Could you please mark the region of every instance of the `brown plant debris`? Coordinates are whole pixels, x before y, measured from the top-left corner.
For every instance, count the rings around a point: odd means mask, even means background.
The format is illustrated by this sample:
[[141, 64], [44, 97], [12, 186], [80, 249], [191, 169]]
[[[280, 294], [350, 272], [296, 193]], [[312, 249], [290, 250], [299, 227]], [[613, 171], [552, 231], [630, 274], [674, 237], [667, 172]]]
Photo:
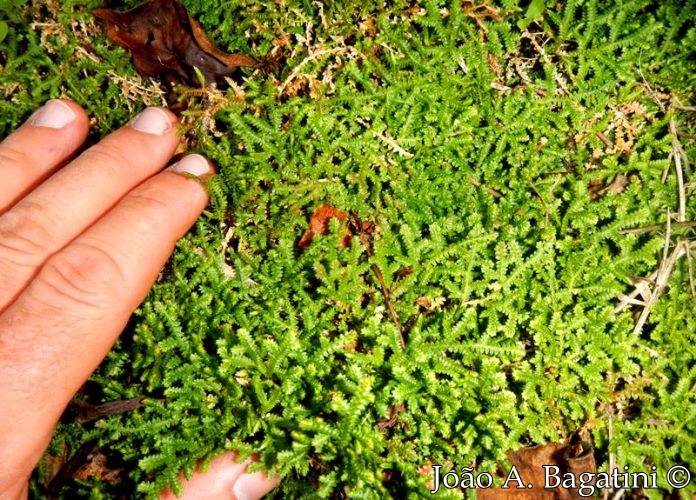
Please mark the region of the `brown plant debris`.
[[480, 3], [476, 0], [463, 0], [462, 5], [462, 10], [466, 15], [475, 20], [481, 31], [484, 35], [488, 33], [488, 29], [484, 21], [487, 20], [491, 20], [498, 23], [501, 19], [501, 9], [497, 7], [490, 5], [490, 0], [484, 0]]
[[[573, 500], [582, 498], [576, 488], [563, 488], [563, 483], [555, 488], [545, 488], [545, 470], [542, 466], [552, 466], [558, 468], [558, 477], [563, 478], [565, 473], [570, 473], [575, 477], [579, 477], [583, 473], [597, 473], [596, 465], [591, 446], [573, 446], [553, 443], [508, 452], [508, 456], [511, 466], [515, 467], [517, 475], [523, 484], [519, 484], [515, 478], [511, 480], [507, 489], [498, 488], [482, 489], [477, 489], [477, 500], [504, 500], [508, 499], [523, 500]], [[525, 490], [516, 488], [519, 486], [528, 488]]]
[[66, 410], [66, 414], [72, 421], [82, 424], [111, 415], [124, 413], [139, 408], [142, 404], [144, 397], [137, 397], [132, 399], [112, 401], [96, 406], [79, 399], [73, 399], [68, 406]]
[[[368, 258], [373, 258], [373, 241], [376, 230], [376, 225], [369, 221], [362, 221], [354, 214], [349, 214], [325, 203], [317, 209], [310, 219], [308, 228], [298, 242], [298, 248], [303, 251], [310, 246], [315, 235], [324, 235], [329, 234], [330, 219], [336, 218], [344, 224], [341, 229], [342, 235], [339, 245], [342, 249], [350, 247], [353, 235], [358, 235], [360, 241], [364, 247]], [[402, 348], [405, 346], [404, 330], [391, 300], [390, 293], [380, 269], [374, 262], [371, 266], [374, 274], [379, 284], [391, 317], [399, 333], [399, 337]]]
[[397, 425], [400, 421], [399, 414], [406, 410], [406, 406], [403, 404], [399, 404], [389, 408], [389, 418], [383, 418], [379, 419], [377, 425], [380, 431], [384, 431]]
[[[335, 218], [342, 222], [346, 220], [348, 216], [346, 212], [339, 210], [329, 204], [324, 204], [315, 211], [309, 221], [309, 227], [305, 232], [298, 243], [299, 249], [304, 250], [309, 247], [315, 235], [325, 235], [329, 234], [329, 228], [330, 220]], [[348, 228], [344, 228], [344, 235], [340, 241], [339, 246], [343, 248], [349, 248], [352, 234]]]
[[[668, 208], [664, 230], [665, 234], [662, 258], [657, 269], [649, 277], [641, 277], [635, 281], [635, 289], [628, 295], [621, 295], [619, 304], [614, 308], [614, 313], [618, 314], [625, 310], [635, 307], [635, 320], [634, 335], [640, 335], [653, 307], [669, 285], [669, 280], [677, 263], [682, 257], [686, 258], [692, 298], [696, 305], [696, 280], [694, 273], [692, 258], [692, 253], [696, 246], [696, 241], [689, 240], [682, 236], [677, 236], [676, 242], [672, 242], [672, 227], [691, 227], [691, 222], [686, 220], [687, 198], [692, 194], [687, 185], [684, 169], [690, 170], [687, 157], [680, 142], [676, 123], [673, 118], [670, 122], [670, 132], [673, 136], [672, 145], [672, 154], [677, 182], [678, 205], [676, 213], [676, 223], [672, 221], [671, 213]], [[649, 226], [646, 230], [651, 230], [656, 226]], [[645, 228], [632, 231], [641, 232]]]
[[197, 86], [223, 83], [225, 77], [231, 77], [239, 67], [258, 67], [261, 63], [250, 57], [238, 54], [229, 54], [220, 50], [211, 42], [198, 22], [193, 19], [182, 4], [174, 0], [149, 0], [129, 11], [119, 12], [109, 9], [98, 9], [93, 12], [96, 17], [105, 21], [109, 38], [130, 52], [136, 69], [142, 76], [163, 77], [169, 83], [183, 83], [190, 86]]
[[75, 479], [85, 480], [90, 478], [94, 478], [100, 481], [115, 484], [121, 483], [123, 478], [123, 469], [112, 464], [108, 456], [103, 453], [98, 447], [96, 441], [89, 441], [76, 450], [70, 459], [62, 465], [60, 469], [51, 480], [46, 489], [46, 495], [49, 499], [60, 498], [60, 490], [71, 481]]

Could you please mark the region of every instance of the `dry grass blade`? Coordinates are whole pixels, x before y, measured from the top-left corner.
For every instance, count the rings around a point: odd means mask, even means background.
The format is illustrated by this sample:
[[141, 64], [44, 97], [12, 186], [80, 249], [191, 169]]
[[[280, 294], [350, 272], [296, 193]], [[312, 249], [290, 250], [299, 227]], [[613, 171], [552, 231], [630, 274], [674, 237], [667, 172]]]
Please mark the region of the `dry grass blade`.
[[[691, 257], [691, 251], [696, 242], [690, 242], [682, 236], [676, 238], [676, 243], [672, 249], [672, 227], [692, 227], [696, 226], [695, 222], [686, 221], [686, 201], [691, 192], [687, 189], [684, 177], [684, 170], [689, 171], [688, 159], [684, 150], [680, 143], [675, 121], [671, 119], [669, 123], [669, 130], [673, 136], [671, 157], [674, 161], [675, 172], [677, 180], [678, 198], [677, 222], [673, 223], [668, 209], [665, 225], [657, 225], [622, 231], [625, 234], [637, 234], [654, 230], [665, 229], [665, 235], [662, 258], [659, 268], [646, 279], [640, 279], [632, 294], [620, 296], [620, 302], [614, 310], [615, 315], [631, 306], [643, 307], [636, 321], [633, 333], [639, 336], [645, 324], [652, 308], [666, 288], [675, 265], [680, 258], [686, 256], [687, 260], [690, 286], [692, 297], [696, 304], [696, 284]], [[638, 300], [639, 295], [643, 300]]]
[[687, 195], [684, 180], [683, 166], [688, 172], [689, 168], [688, 158], [678, 139], [678, 134], [674, 120], [672, 118], [669, 123], [669, 129], [674, 138], [672, 142], [673, 155], [677, 180], [679, 200], [678, 218], [678, 222], [684, 222], [686, 219], [686, 197]]
[[692, 300], [696, 307], [696, 283], [694, 277], [694, 271], [691, 253], [689, 248], [687, 250], [687, 260], [689, 279], [689, 283], [692, 296]]
[[[619, 230], [620, 234], [640, 234], [648, 232], [657, 231], [665, 229], [665, 224], [657, 224], [631, 229]], [[689, 228], [696, 227], [696, 221], [686, 221], [684, 222], [680, 222], [672, 223], [671, 226], [673, 229], [680, 228]]]

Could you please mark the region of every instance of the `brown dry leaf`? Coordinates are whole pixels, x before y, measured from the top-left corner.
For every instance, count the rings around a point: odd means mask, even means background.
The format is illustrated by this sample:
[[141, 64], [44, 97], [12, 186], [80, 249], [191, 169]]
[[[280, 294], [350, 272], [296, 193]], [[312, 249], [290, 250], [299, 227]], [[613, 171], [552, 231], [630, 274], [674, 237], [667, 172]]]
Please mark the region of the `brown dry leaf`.
[[406, 406], [404, 404], [400, 404], [395, 406], [390, 407], [389, 412], [389, 418], [383, 418], [379, 419], [377, 425], [380, 431], [384, 431], [386, 429], [393, 427], [399, 423], [398, 415], [406, 410]]
[[221, 83], [240, 67], [256, 67], [260, 65], [255, 59], [243, 55], [226, 53], [218, 49], [208, 38], [202, 28], [188, 13], [185, 7], [175, 0], [149, 0], [129, 11], [119, 12], [109, 9], [98, 9], [92, 12], [97, 17], [105, 21], [109, 38], [130, 52], [137, 71], [144, 76], [163, 76], [171, 83], [184, 83], [191, 86], [200, 86], [196, 68], [203, 77], [206, 84]]
[[618, 174], [611, 183], [608, 184], [601, 180], [597, 179], [590, 181], [588, 190], [591, 201], [595, 201], [598, 199], [611, 192], [616, 194], [620, 194], [624, 192], [630, 183], [629, 178], [623, 174]]
[[63, 463], [60, 469], [55, 473], [47, 487], [47, 496], [50, 498], [58, 497], [58, 494], [64, 485], [73, 478], [75, 473], [86, 463], [90, 454], [97, 450], [97, 445], [95, 441], [90, 441], [85, 443], [72, 455], [70, 459]]
[[[342, 222], [346, 221], [349, 214], [330, 205], [324, 204], [315, 211], [309, 222], [309, 227], [298, 242], [298, 246], [302, 251], [309, 247], [315, 235], [325, 235], [329, 233], [329, 224], [331, 219], [335, 218]], [[339, 245], [342, 249], [350, 246], [352, 235], [349, 229], [345, 227], [345, 234], [340, 240]]]
[[498, 58], [494, 54], [489, 52], [487, 55], [487, 59], [489, 66], [491, 70], [497, 78], [499, 80], [501, 80], [503, 75], [503, 68]]
[[123, 470], [118, 468], [112, 468], [109, 464], [109, 459], [105, 454], [98, 450], [88, 455], [86, 462], [74, 473], [73, 478], [76, 479], [86, 480], [91, 478], [95, 478], [104, 482], [115, 483], [120, 482]]
[[576, 489], [565, 489], [560, 487], [551, 489], [544, 489], [545, 481], [545, 471], [543, 466], [555, 466], [559, 468], [558, 477], [563, 478], [563, 473], [572, 472], [577, 478], [582, 472], [596, 473], [596, 466], [593, 454], [589, 452], [583, 453], [582, 449], [556, 443], [548, 443], [548, 444], [507, 452], [511, 465], [515, 466], [519, 477], [527, 485], [531, 484], [532, 488], [525, 490], [515, 489], [519, 485], [514, 478], [509, 484], [509, 489], [494, 488], [488, 489], [477, 489], [477, 500], [505, 500], [509, 499], [524, 500], [574, 500], [582, 498]]
[[46, 480], [43, 486], [47, 486], [50, 482], [59, 472], [66, 462], [68, 450], [66, 443], [62, 443], [58, 446], [59, 450], [59, 455], [52, 455], [48, 453], [44, 456], [44, 466], [46, 474]]
[[73, 399], [68, 406], [66, 410], [66, 414], [71, 417], [73, 421], [82, 424], [112, 415], [124, 413], [139, 408], [145, 399], [144, 397], [130, 398], [132, 399], [112, 401], [96, 406], [79, 399]]
[[426, 297], [418, 297], [416, 300], [416, 305], [417, 305], [424, 308], [429, 309], [432, 307], [432, 300]]

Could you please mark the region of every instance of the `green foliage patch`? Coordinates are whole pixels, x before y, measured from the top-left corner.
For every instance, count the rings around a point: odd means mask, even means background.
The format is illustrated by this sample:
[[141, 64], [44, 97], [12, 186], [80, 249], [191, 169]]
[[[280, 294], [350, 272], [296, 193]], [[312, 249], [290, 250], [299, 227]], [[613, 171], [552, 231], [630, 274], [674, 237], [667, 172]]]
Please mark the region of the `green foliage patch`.
[[[219, 165], [210, 209], [183, 240], [128, 330], [93, 378], [104, 401], [148, 395], [144, 408], [96, 422], [92, 427], [62, 424], [52, 448], [97, 439], [103, 449], [127, 464], [127, 483], [141, 495], [154, 496], [200, 459], [228, 449], [259, 456], [259, 467], [277, 470], [283, 479], [278, 497], [426, 497], [429, 465], [451, 463], [493, 472], [511, 448], [592, 436], [601, 471], [610, 459], [638, 471], [696, 463], [694, 307], [686, 258], [679, 262], [639, 336], [630, 312], [613, 313], [619, 297], [633, 290], [635, 276], [650, 276], [662, 258], [664, 231], [625, 235], [621, 230], [662, 223], [678, 204], [670, 119], [676, 123], [688, 158], [696, 162], [694, 106], [696, 26], [696, 2], [585, 1], [478, 4], [471, 2], [343, 2], [190, 0], [184, 2], [222, 48], [261, 56], [273, 50], [286, 51], [287, 61], [279, 75], [247, 74], [243, 86], [227, 90], [211, 112], [206, 97], [194, 98], [188, 113], [199, 149]], [[25, 21], [46, 5], [24, 7], [25, 22], [11, 24], [14, 35], [0, 41], [3, 135], [46, 98], [67, 94], [97, 118], [96, 137], [110, 132], [131, 115], [132, 99], [119, 78], [134, 77], [126, 54], [89, 27], [92, 2], [70, 1], [61, 6], [52, 29]], [[340, 248], [341, 229], [337, 221], [303, 253], [296, 246], [313, 211], [325, 202], [377, 225], [371, 257], [356, 236], [350, 248]], [[372, 266], [380, 270], [406, 335], [404, 349]], [[65, 495], [109, 494], [109, 486], [83, 480]], [[647, 492], [657, 498], [670, 488], [659, 475], [660, 491]], [[673, 229], [673, 235], [690, 239], [693, 229]], [[696, 204], [688, 198], [686, 217], [693, 221]]]

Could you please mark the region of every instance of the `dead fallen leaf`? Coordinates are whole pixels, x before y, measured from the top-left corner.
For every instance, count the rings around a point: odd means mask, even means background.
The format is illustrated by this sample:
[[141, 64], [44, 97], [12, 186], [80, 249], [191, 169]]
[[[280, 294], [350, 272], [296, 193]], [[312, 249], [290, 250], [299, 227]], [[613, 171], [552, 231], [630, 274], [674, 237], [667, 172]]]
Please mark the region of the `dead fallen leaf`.
[[48, 453], [44, 456], [43, 463], [46, 475], [46, 480], [43, 486], [47, 486], [50, 482], [59, 472], [65, 464], [67, 460], [68, 449], [66, 443], [61, 443], [58, 447], [58, 455], [53, 455]]
[[[330, 205], [324, 204], [316, 210], [310, 219], [309, 223], [309, 227], [305, 232], [298, 243], [298, 246], [302, 251], [309, 247], [315, 235], [327, 235], [329, 232], [329, 224], [331, 219], [335, 218], [342, 222], [346, 221], [349, 214]], [[344, 230], [345, 234], [340, 240], [339, 245], [342, 249], [350, 246], [352, 234], [347, 227]]]
[[130, 398], [132, 399], [111, 401], [100, 405], [93, 405], [83, 400], [77, 399], [73, 399], [69, 404], [66, 410], [66, 414], [75, 422], [82, 424], [111, 415], [124, 413], [139, 408], [142, 404], [144, 397]]
[[547, 444], [508, 452], [509, 463], [516, 468], [519, 478], [527, 485], [531, 484], [532, 488], [525, 490], [517, 490], [518, 482], [514, 478], [509, 484], [509, 489], [494, 488], [486, 489], [477, 489], [477, 500], [505, 500], [509, 499], [524, 500], [574, 500], [582, 498], [579, 494], [577, 489], [565, 489], [561, 487], [544, 489], [545, 481], [545, 471], [543, 466], [554, 466], [559, 468], [558, 476], [562, 478], [564, 473], [571, 472], [577, 477], [583, 472], [596, 473], [596, 465], [590, 446], [587, 451], [580, 447], [576, 447], [554, 443]]
[[144, 76], [164, 76], [169, 83], [182, 83], [192, 86], [200, 86], [199, 72], [206, 84], [222, 83], [225, 77], [232, 76], [239, 67], [256, 67], [261, 64], [254, 59], [240, 54], [228, 54], [217, 48], [208, 38], [202, 28], [188, 13], [184, 5], [174, 0], [149, 0], [138, 6], [125, 12], [119, 12], [109, 9], [96, 9], [93, 14], [106, 22], [109, 39], [130, 51], [137, 71]]
[[412, 274], [413, 273], [413, 269], [409, 266], [406, 267], [401, 269], [395, 274], [394, 279], [396, 281], [401, 279]]
[[123, 469], [115, 466], [110, 462], [109, 457], [102, 452], [98, 447], [96, 441], [90, 441], [85, 443], [79, 448], [75, 452], [68, 461], [64, 463], [60, 469], [51, 480], [46, 489], [47, 498], [59, 498], [61, 489], [67, 484], [74, 479], [80, 479], [85, 480], [91, 478], [95, 478], [101, 481], [117, 484], [122, 481]]

